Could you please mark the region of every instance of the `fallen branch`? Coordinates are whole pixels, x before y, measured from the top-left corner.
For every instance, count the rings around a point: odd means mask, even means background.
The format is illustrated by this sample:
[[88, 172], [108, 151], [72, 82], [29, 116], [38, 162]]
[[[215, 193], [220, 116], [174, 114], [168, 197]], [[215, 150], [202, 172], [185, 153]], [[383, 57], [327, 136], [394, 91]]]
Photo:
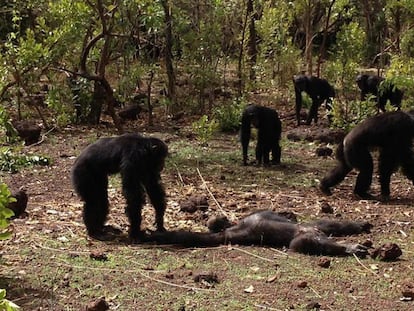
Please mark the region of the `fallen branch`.
[[41, 140], [26, 147], [29, 147], [36, 146], [42, 144], [49, 133], [51, 133], [54, 129], [55, 131], [55, 127], [52, 127], [52, 128], [42, 135], [42, 136]]
[[210, 195], [218, 207], [222, 214], [230, 220], [230, 219], [228, 215], [221, 206], [212, 193], [209, 189], [206, 182], [201, 174], [200, 170], [197, 167], [197, 171], [207, 191]]

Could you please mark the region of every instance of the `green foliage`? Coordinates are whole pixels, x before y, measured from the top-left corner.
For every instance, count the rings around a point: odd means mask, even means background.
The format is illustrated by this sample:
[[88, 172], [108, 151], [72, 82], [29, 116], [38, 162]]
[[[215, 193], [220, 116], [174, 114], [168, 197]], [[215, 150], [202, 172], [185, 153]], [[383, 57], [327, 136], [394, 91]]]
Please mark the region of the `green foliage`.
[[[289, 31], [291, 23], [294, 19], [293, 2], [289, 2], [279, 1], [276, 6], [271, 2], [264, 2], [262, 16], [256, 23], [257, 30], [258, 34], [261, 39], [261, 45], [259, 57], [263, 61], [260, 63], [263, 68], [262, 79], [283, 85], [291, 84], [292, 76], [297, 73], [297, 68], [300, 58], [300, 51], [293, 43]], [[274, 81], [277, 75], [280, 81]]]
[[61, 87], [56, 87], [52, 86], [48, 92], [47, 96], [45, 100], [47, 105], [54, 113], [55, 123], [59, 126], [65, 126], [69, 124], [75, 120], [74, 108], [73, 105], [69, 105], [68, 102], [72, 102], [72, 95], [71, 91], [67, 88]]
[[20, 310], [20, 307], [12, 302], [6, 299], [6, 290], [4, 289], [0, 289], [0, 311], [15, 311]]
[[405, 31], [401, 39], [401, 52], [402, 50], [404, 56], [409, 57], [414, 57], [414, 29], [410, 29], [406, 31]]
[[358, 67], [362, 60], [362, 54], [364, 43], [364, 37], [360, 35], [364, 32], [360, 26], [355, 22], [351, 22], [351, 23], [343, 27], [338, 34], [337, 41], [336, 51], [334, 60], [328, 64], [326, 72], [331, 81], [337, 81], [337, 84], [345, 96], [353, 95], [355, 88], [355, 79]]
[[0, 240], [4, 240], [10, 237], [10, 233], [7, 229], [9, 225], [9, 218], [13, 216], [14, 215], [13, 211], [8, 208], [7, 207], [10, 203], [15, 201], [16, 199], [12, 197], [11, 196], [10, 190], [8, 188], [6, 184], [2, 183], [0, 185]]
[[0, 126], [4, 131], [5, 132], [3, 136], [3, 138], [7, 141], [5, 142], [11, 143], [15, 142], [18, 140], [17, 133], [11, 122], [9, 115], [5, 109], [1, 106], [0, 107]]
[[374, 115], [377, 110], [375, 103], [371, 98], [366, 99], [368, 100], [362, 101], [347, 101], [343, 104], [337, 100], [333, 100], [332, 111], [332, 121], [331, 126], [335, 128], [339, 128], [344, 130], [347, 132], [349, 131], [359, 123], [368, 117]]
[[192, 123], [192, 128], [201, 144], [206, 145], [211, 138], [218, 129], [218, 125], [217, 121], [213, 118], [210, 122], [207, 115], [203, 115], [199, 120]]
[[238, 100], [234, 100], [230, 103], [225, 103], [216, 107], [214, 110], [214, 119], [218, 122], [220, 130], [224, 132], [233, 132], [237, 131], [240, 127], [241, 115], [246, 103], [242, 103]]
[[49, 158], [43, 156], [33, 155], [29, 156], [25, 155], [14, 154], [10, 148], [2, 148], [0, 156], [0, 171], [6, 171], [11, 173], [15, 173], [24, 167], [35, 165], [39, 165], [46, 166], [50, 164]]
[[404, 91], [403, 106], [404, 109], [414, 109], [414, 99], [413, 101], [414, 93], [414, 78], [413, 80], [414, 72], [414, 59], [410, 57], [402, 56], [393, 56], [391, 59], [391, 64], [386, 74], [386, 78], [395, 85], [395, 86]]

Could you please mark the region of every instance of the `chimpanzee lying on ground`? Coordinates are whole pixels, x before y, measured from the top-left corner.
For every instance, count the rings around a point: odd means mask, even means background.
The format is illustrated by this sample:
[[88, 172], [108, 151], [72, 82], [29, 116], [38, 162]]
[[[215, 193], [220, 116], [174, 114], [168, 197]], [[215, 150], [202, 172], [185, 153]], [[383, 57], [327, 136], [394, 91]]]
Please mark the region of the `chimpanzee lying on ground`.
[[366, 222], [339, 221], [337, 220], [320, 220], [307, 224], [297, 224], [272, 211], [259, 211], [244, 218], [237, 224], [226, 228], [222, 231], [205, 233], [199, 232], [178, 231], [166, 232], [155, 232], [148, 236], [148, 241], [154, 241], [161, 244], [175, 244], [190, 247], [197, 247], [216, 246], [222, 244], [263, 245], [277, 247], [287, 247], [293, 251], [306, 254], [315, 255], [322, 255], [343, 256], [355, 254], [364, 257], [367, 253], [367, 248], [358, 244], [341, 244], [333, 241], [327, 236], [340, 236], [356, 234], [370, 231], [372, 225]]
[[256, 152], [256, 160], [258, 165], [262, 164], [267, 165], [269, 164], [269, 155], [272, 151], [272, 164], [280, 164], [281, 150], [279, 143], [281, 136], [281, 123], [278, 114], [275, 110], [270, 108], [252, 104], [249, 104], [245, 109], [242, 115], [241, 126], [241, 139], [243, 158], [243, 164], [247, 165], [248, 156], [247, 154], [251, 131], [251, 124], [258, 129]]
[[356, 81], [358, 86], [361, 91], [361, 101], [366, 100], [368, 95], [371, 94], [375, 96], [377, 101], [377, 106], [382, 112], [386, 112], [385, 106], [388, 100], [390, 100], [390, 103], [399, 110], [401, 107], [401, 103], [403, 96], [403, 92], [397, 88], [392, 83], [388, 83], [381, 88], [380, 85], [385, 79], [381, 77], [372, 75], [361, 74], [357, 76]]
[[370, 152], [373, 147], [379, 149], [379, 170], [381, 189], [381, 194], [383, 199], [388, 199], [390, 192], [390, 180], [392, 173], [396, 171], [401, 165], [403, 174], [414, 182], [414, 154], [412, 148], [412, 142], [414, 135], [414, 113], [399, 111], [394, 112], [388, 112], [366, 119], [347, 134], [342, 143], [337, 147], [336, 156], [338, 163], [336, 167], [327, 174], [322, 180], [320, 184], [320, 189], [327, 195], [331, 194], [330, 188], [340, 183], [353, 168], [356, 168], [359, 172], [355, 186], [354, 193], [361, 198], [366, 199], [374, 198], [368, 192], [372, 181], [373, 167], [373, 160]]
[[335, 91], [333, 87], [329, 84], [327, 80], [312, 76], [298, 75], [299, 76], [294, 76], [293, 81], [295, 90], [296, 106], [295, 104], [296, 113], [297, 125], [300, 126], [300, 113], [302, 105], [302, 92], [307, 93], [312, 100], [312, 104], [308, 114], [306, 124], [310, 126], [312, 118], [316, 124], [318, 120], [318, 108], [325, 100], [327, 109], [331, 109], [331, 102], [335, 95]]
[[72, 170], [72, 182], [77, 193], [84, 202], [83, 219], [90, 236], [100, 240], [106, 240], [110, 238], [111, 228], [108, 226], [104, 226], [109, 210], [107, 187], [108, 187], [108, 176], [120, 172], [122, 180], [123, 194], [127, 202], [126, 213], [130, 221], [129, 237], [133, 240], [139, 240], [143, 234], [140, 228], [141, 222], [141, 209], [145, 201], [145, 192], [147, 193], [156, 211], [156, 218], [157, 230], [164, 231], [163, 218], [166, 206], [165, 192], [161, 182], [160, 173], [164, 166], [165, 159], [168, 154], [168, 146], [160, 140], [155, 138], [146, 138], [138, 134], [125, 134], [117, 137], [103, 138], [85, 148], [76, 160]]

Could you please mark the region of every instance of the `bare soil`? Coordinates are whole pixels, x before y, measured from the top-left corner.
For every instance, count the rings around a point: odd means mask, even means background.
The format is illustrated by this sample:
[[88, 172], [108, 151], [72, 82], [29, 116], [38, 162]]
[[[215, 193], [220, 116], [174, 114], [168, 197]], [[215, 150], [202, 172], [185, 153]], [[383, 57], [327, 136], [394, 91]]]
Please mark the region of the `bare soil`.
[[[402, 256], [397, 261], [385, 261], [369, 258], [319, 258], [266, 247], [223, 246], [212, 248], [190, 249], [152, 245], [130, 245], [123, 239], [109, 243], [91, 240], [86, 234], [81, 215], [82, 204], [74, 193], [70, 181], [70, 169], [76, 157], [84, 147], [101, 136], [115, 135], [114, 129], [103, 126], [95, 129], [69, 127], [47, 135], [41, 144], [24, 148], [27, 153], [47, 155], [53, 160], [50, 166], [27, 168], [15, 174], [0, 173], [2, 180], [15, 189], [23, 186], [30, 197], [26, 217], [12, 221], [13, 238], [1, 243], [0, 288], [7, 288], [7, 298], [21, 306], [23, 310], [85, 310], [88, 305], [102, 306], [102, 296], [112, 310], [311, 310], [414, 310], [414, 302], [406, 298], [414, 286], [413, 185], [398, 172], [392, 178], [392, 199], [387, 202], [358, 200], [351, 194], [356, 175], [352, 173], [335, 189], [330, 197], [323, 196], [317, 189], [318, 180], [336, 163], [333, 157], [318, 157], [315, 151], [321, 143], [308, 140], [291, 141], [286, 138], [287, 132], [295, 127], [291, 113], [284, 113], [282, 109], [281, 115], [284, 131], [282, 143], [282, 165], [268, 168], [242, 165], [237, 134], [219, 134], [206, 146], [200, 146], [185, 121], [177, 125], [161, 119], [158, 128], [146, 128], [142, 120], [127, 123], [131, 130], [162, 138], [170, 145], [171, 155], [162, 176], [168, 195], [168, 209], [166, 215], [166, 225], [168, 229], [206, 230], [208, 216], [225, 213], [234, 221], [257, 209], [294, 212], [301, 221], [330, 217], [370, 221], [374, 226], [373, 233], [342, 239], [360, 243], [370, 240], [376, 248], [388, 242], [396, 243], [402, 250]], [[111, 208], [108, 222], [127, 232], [128, 224], [123, 211], [124, 201], [121, 194], [119, 178], [113, 177], [109, 189]], [[181, 202], [193, 196], [207, 196], [208, 207], [191, 213], [179, 210]], [[144, 226], [152, 230], [154, 217], [152, 208], [147, 204], [144, 210]], [[321, 126], [301, 126], [305, 132], [320, 131]], [[379, 194], [378, 181], [374, 178], [372, 193]]]

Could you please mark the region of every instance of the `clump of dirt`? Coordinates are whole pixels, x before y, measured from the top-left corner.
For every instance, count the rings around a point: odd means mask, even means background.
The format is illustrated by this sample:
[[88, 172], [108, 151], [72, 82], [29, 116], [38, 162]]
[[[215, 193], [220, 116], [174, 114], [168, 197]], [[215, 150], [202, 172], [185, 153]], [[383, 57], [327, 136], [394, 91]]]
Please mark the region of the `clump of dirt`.
[[381, 246], [377, 248], [376, 248], [370, 252], [370, 256], [375, 259], [379, 259], [383, 261], [390, 261], [395, 260], [402, 255], [402, 251], [401, 249], [397, 244], [393, 243], [386, 243]]
[[334, 213], [334, 209], [333, 208], [328, 202], [324, 201], [321, 204], [320, 212], [326, 214], [332, 214]]
[[86, 311], [104, 311], [109, 310], [109, 305], [106, 301], [104, 297], [98, 299], [97, 300], [90, 303], [88, 305], [86, 308]]
[[317, 266], [318, 265], [320, 267], [325, 268], [329, 268], [331, 263], [331, 260], [329, 258], [325, 257], [320, 257], [318, 260]]
[[408, 298], [412, 300], [414, 299], [414, 283], [412, 280], [406, 279], [408, 280], [404, 280], [401, 286], [401, 291], [404, 298]]
[[326, 146], [321, 146], [317, 148], [315, 152], [317, 156], [322, 157], [328, 157], [332, 155], [333, 154], [333, 150], [330, 148]]
[[196, 196], [191, 196], [191, 197], [184, 201], [180, 202], [180, 210], [184, 212], [190, 213], [194, 213], [199, 210], [203, 211], [207, 210], [209, 206], [207, 197], [203, 195], [194, 195]]
[[194, 282], [199, 283], [201, 283], [207, 286], [208, 287], [214, 287], [214, 285], [220, 283], [217, 274], [213, 272], [198, 272], [194, 274], [193, 278]]
[[339, 129], [321, 128], [310, 128], [298, 127], [287, 131], [286, 136], [289, 140], [295, 141], [299, 141], [303, 140], [312, 142], [313, 141], [318, 141], [322, 143], [330, 144], [334, 144], [338, 143], [342, 141], [346, 134], [343, 130]]
[[90, 254], [90, 258], [94, 260], [101, 261], [107, 261], [108, 259], [108, 257], [104, 252], [100, 251], [92, 251]]

